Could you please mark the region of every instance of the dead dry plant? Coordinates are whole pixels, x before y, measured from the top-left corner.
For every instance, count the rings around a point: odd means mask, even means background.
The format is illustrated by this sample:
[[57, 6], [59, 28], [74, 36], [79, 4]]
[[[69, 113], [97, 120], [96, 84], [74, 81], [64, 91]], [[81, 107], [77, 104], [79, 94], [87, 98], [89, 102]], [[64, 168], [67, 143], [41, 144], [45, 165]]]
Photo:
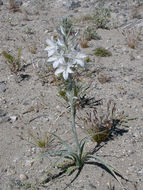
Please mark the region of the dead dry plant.
[[22, 10], [20, 8], [20, 3], [17, 2], [17, 4], [15, 0], [9, 0], [9, 5], [10, 5], [9, 9], [14, 12], [22, 12]]
[[139, 28], [135, 28], [125, 29], [121, 30], [121, 33], [125, 39], [126, 43], [128, 46], [129, 47], [133, 49], [135, 49], [141, 40], [142, 27], [137, 27]]
[[54, 140], [54, 139], [51, 134], [47, 133], [49, 132], [42, 131], [41, 129], [37, 130], [37, 132], [34, 130], [28, 130], [28, 138], [23, 135], [24, 134], [18, 135], [16, 135], [20, 137], [20, 139], [25, 141], [28, 142], [28, 143], [38, 147], [42, 149], [45, 149], [46, 150], [52, 147], [53, 146], [51, 146]]
[[123, 113], [116, 114], [116, 104], [114, 101], [110, 100], [109, 100], [106, 107], [107, 107], [104, 111], [103, 108], [103, 103], [101, 106], [101, 110], [93, 109], [92, 112], [86, 111], [84, 116], [78, 116], [78, 120], [81, 122], [77, 122], [80, 127], [87, 133], [90, 135], [92, 141], [98, 142], [96, 143], [99, 144], [102, 142], [106, 141], [111, 135], [113, 133], [116, 131], [116, 126], [121, 124], [124, 121], [125, 117]]

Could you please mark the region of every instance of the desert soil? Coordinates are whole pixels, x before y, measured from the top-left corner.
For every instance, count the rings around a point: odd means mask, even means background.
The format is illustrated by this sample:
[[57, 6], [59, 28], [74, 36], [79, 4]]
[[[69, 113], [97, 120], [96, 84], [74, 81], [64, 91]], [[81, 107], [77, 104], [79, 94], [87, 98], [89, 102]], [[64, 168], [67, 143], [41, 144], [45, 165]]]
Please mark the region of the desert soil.
[[[97, 6], [101, 3], [106, 7], [110, 6], [111, 14], [110, 30], [102, 29], [98, 29], [97, 33], [101, 36], [101, 40], [92, 40], [88, 42], [88, 48], [83, 49], [83, 52], [87, 54], [92, 61], [92, 68], [93, 74], [91, 78], [85, 79], [85, 82], [92, 81], [91, 89], [89, 96], [93, 97], [97, 100], [102, 99], [106, 101], [112, 99], [116, 104], [117, 112], [122, 112], [130, 118], [126, 124], [129, 127], [120, 126], [122, 133], [115, 136], [103, 145], [97, 153], [102, 158], [110, 163], [122, 173], [130, 181], [121, 180], [127, 190], [143, 190], [143, 85], [143, 44], [142, 42], [143, 32], [140, 36], [139, 42], [135, 48], [131, 49], [126, 42], [125, 37], [120, 33], [124, 28], [134, 30], [143, 26], [143, 0], [138, 7], [138, 1], [125, 1], [121, 0], [117, 1], [112, 0], [108, 1], [84, 0], [79, 1], [67, 0], [29, 0], [17, 1], [18, 10], [9, 9], [9, 0], [2, 0], [0, 7], [0, 112], [0, 190], [35, 189], [63, 190], [66, 186], [73, 179], [74, 175], [70, 176], [64, 176], [51, 181], [43, 186], [38, 184], [48, 175], [57, 173], [57, 169], [51, 167], [55, 158], [44, 157], [43, 159], [37, 160], [33, 163], [32, 160], [44, 154], [47, 150], [40, 148], [31, 143], [36, 143], [29, 135], [30, 132], [36, 136], [37, 133], [52, 132], [69, 141], [73, 144], [73, 139], [70, 124], [70, 117], [64, 101], [58, 95], [57, 87], [52, 82], [50, 78], [46, 79], [41, 79], [37, 73], [37, 65], [45, 64], [48, 56], [44, 49], [46, 45], [46, 39], [57, 33], [55, 29], [62, 17], [68, 17], [74, 20], [78, 20], [74, 25], [75, 29], [79, 31], [79, 37], [88, 25], [93, 24], [87, 21], [82, 21], [82, 17], [87, 14], [92, 14]], [[74, 190], [90, 190], [94, 189], [101, 190], [122, 190], [117, 181], [107, 172], [103, 169], [94, 165], [85, 165], [80, 175], [67, 189]], [[25, 70], [15, 74], [9, 68], [5, 58], [2, 55], [3, 50], [15, 56], [19, 47], [22, 47], [22, 53], [21, 62], [25, 66]], [[109, 57], [98, 57], [94, 55], [94, 49], [101, 46], [108, 49], [113, 55]], [[77, 125], [78, 134], [81, 138], [87, 135]], [[87, 150], [97, 145], [92, 141], [87, 144]], [[55, 149], [58, 145], [54, 142], [48, 149]]]

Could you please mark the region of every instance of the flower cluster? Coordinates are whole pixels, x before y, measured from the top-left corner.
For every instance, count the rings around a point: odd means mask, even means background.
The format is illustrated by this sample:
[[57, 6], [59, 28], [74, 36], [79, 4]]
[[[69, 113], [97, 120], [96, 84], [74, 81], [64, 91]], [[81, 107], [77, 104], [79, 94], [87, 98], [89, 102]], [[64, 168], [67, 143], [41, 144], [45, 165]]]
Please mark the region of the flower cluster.
[[53, 64], [53, 68], [56, 69], [55, 74], [56, 75], [63, 74], [63, 77], [66, 81], [68, 78], [69, 74], [73, 73], [75, 68], [78, 66], [84, 67], [85, 64], [84, 61], [86, 57], [87, 56], [81, 53], [80, 54], [80, 49], [77, 44], [78, 43], [73, 43], [77, 35], [77, 33], [72, 36], [69, 35], [65, 33], [63, 27], [60, 27], [60, 28], [59, 32], [61, 36], [56, 39], [55, 40], [52, 36], [51, 40], [47, 39], [46, 44], [47, 42], [47, 48], [46, 46], [45, 50], [48, 51], [48, 62], [52, 63]]

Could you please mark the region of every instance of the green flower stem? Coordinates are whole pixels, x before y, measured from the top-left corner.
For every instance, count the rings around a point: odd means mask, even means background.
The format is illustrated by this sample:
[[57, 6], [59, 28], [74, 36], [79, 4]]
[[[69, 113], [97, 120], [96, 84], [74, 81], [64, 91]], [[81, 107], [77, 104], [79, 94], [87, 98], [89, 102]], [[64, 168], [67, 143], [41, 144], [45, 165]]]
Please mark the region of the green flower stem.
[[71, 112], [72, 126], [72, 130], [75, 140], [77, 150], [78, 156], [80, 153], [80, 147], [78, 138], [76, 129], [75, 124], [76, 109], [75, 106], [73, 99], [74, 97], [74, 83], [71, 77], [70, 82], [71, 82], [70, 91], [70, 106]]

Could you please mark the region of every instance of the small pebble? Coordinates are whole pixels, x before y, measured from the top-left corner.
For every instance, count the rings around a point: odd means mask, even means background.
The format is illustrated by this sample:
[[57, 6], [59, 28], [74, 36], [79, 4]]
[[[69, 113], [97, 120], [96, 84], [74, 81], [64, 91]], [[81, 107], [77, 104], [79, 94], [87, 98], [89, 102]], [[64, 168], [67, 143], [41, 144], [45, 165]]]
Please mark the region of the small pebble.
[[10, 118], [9, 117], [5, 117], [1, 119], [0, 118], [0, 123], [4, 123], [10, 121]]
[[0, 5], [3, 5], [3, 1], [1, 0], [0, 1]]
[[32, 166], [32, 162], [30, 160], [26, 160], [25, 165], [25, 166], [30, 167], [28, 166]]
[[141, 56], [139, 55], [135, 58], [138, 60], [142, 59], [141, 58]]
[[11, 121], [14, 122], [19, 118], [16, 116], [10, 116]]
[[6, 115], [6, 112], [0, 109], [0, 117], [2, 117]]
[[29, 177], [24, 174], [20, 174], [19, 177], [21, 181], [27, 180], [28, 178]]
[[0, 86], [0, 90], [3, 92], [7, 91], [6, 90], [6, 86], [3, 82]]

